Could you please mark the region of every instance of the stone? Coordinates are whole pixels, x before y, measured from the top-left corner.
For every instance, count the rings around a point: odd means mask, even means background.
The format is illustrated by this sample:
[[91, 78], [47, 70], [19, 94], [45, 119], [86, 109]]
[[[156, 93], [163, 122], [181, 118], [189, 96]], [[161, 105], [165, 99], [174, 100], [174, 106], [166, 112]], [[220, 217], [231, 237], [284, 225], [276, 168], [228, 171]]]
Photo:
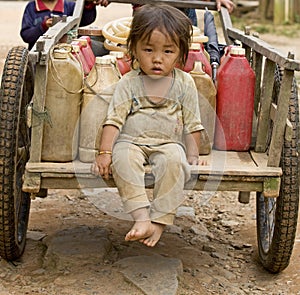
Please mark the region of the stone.
[[119, 267], [120, 272], [124, 275], [124, 277], [145, 293], [147, 295], [176, 295], [178, 287], [178, 278], [183, 272], [183, 266], [181, 260], [174, 258], [167, 258], [160, 255], [154, 255], [150, 256], [140, 256], [128, 257], [118, 261], [114, 265]]
[[86, 226], [80, 226], [76, 228], [67, 229], [55, 234], [55, 236], [46, 238], [42, 241], [47, 245], [48, 248], [45, 255], [44, 262], [44, 267], [48, 269], [51, 268], [55, 268], [59, 270], [62, 270], [74, 267], [81, 267], [88, 263], [93, 263], [96, 261], [102, 262], [106, 256], [111, 247], [111, 243], [108, 238], [108, 233], [106, 229], [98, 228], [90, 228]]
[[195, 218], [195, 211], [193, 207], [183, 206], [181, 206], [177, 208], [176, 217], [184, 217], [191, 218], [193, 221]]

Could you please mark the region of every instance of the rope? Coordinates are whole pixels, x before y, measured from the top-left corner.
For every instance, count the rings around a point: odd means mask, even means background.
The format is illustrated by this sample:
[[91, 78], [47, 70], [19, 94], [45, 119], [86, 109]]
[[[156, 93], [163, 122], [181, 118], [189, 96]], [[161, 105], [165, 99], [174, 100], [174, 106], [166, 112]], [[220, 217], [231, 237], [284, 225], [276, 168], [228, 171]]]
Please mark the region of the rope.
[[[96, 92], [92, 87], [97, 83], [99, 77], [103, 77], [102, 76], [100, 72], [100, 76], [98, 71], [99, 71], [98, 67], [95, 67], [96, 73], [96, 77], [95, 81], [92, 86], [88, 83], [87, 78], [84, 79], [84, 83], [89, 90], [98, 98], [101, 99], [108, 104], [111, 102], [109, 101], [107, 101], [101, 94]], [[120, 80], [121, 76], [121, 75], [117, 67], [117, 66], [116, 62], [111, 62], [111, 63], [113, 66], [113, 70], [118, 76]], [[100, 69], [101, 71], [101, 68]]]
[[[71, 45], [67, 44], [63, 43], [65, 44], [59, 44], [57, 45], [51, 50], [50, 55], [50, 67], [54, 68], [52, 69], [54, 70], [49, 72], [51, 72], [51, 75], [54, 81], [68, 93], [73, 94], [77, 94], [82, 92], [83, 91], [84, 79], [84, 75], [81, 62], [74, 57], [71, 52], [73, 50], [72, 49]], [[70, 90], [65, 87], [61, 78], [58, 73], [57, 69], [54, 64], [54, 58], [53, 53], [55, 49], [61, 49], [59, 48], [69, 49], [68, 52], [68, 54], [70, 58], [78, 63], [79, 63], [81, 70], [82, 78], [82, 82], [80, 88], [77, 90]]]
[[[53, 127], [53, 123], [51, 119], [50, 113], [45, 107], [45, 110], [43, 111], [37, 111], [32, 105], [32, 114], [37, 117], [39, 121], [42, 121], [43, 120], [50, 125], [51, 129]], [[31, 126], [34, 127], [35, 127], [39, 125], [38, 123], [36, 126]]]

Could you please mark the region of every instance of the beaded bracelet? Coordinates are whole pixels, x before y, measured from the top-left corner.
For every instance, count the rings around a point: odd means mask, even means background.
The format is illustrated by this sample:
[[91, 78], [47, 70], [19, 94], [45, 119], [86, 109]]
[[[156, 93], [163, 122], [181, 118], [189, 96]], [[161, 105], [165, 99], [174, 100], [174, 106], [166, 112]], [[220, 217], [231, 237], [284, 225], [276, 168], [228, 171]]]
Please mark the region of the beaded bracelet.
[[111, 156], [112, 152], [110, 151], [98, 151], [97, 154], [99, 155], [106, 154], [110, 154]]

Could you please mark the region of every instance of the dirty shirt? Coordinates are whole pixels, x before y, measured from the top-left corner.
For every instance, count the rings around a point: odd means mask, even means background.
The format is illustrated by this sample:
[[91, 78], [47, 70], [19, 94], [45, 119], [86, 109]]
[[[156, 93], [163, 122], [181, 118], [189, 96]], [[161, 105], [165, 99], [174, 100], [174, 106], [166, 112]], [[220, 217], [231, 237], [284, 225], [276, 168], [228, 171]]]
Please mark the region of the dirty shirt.
[[140, 145], [145, 145], [149, 146], [158, 145], [169, 143], [177, 143], [184, 146], [183, 135], [204, 129], [201, 123], [197, 89], [191, 76], [183, 71], [178, 69], [174, 69], [173, 76], [169, 89], [159, 103], [154, 103], [147, 95], [140, 70], [133, 70], [128, 73], [119, 81], [109, 106], [105, 125], [114, 125], [120, 130], [120, 134], [116, 142], [125, 141]]

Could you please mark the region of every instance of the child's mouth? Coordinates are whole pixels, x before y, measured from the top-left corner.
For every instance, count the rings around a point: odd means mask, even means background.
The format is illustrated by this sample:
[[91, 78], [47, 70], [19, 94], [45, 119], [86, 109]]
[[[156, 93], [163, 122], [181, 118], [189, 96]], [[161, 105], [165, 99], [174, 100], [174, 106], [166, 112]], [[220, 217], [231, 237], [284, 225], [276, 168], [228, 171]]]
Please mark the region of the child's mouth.
[[155, 73], [161, 73], [162, 71], [162, 69], [160, 68], [152, 68], [152, 71]]

